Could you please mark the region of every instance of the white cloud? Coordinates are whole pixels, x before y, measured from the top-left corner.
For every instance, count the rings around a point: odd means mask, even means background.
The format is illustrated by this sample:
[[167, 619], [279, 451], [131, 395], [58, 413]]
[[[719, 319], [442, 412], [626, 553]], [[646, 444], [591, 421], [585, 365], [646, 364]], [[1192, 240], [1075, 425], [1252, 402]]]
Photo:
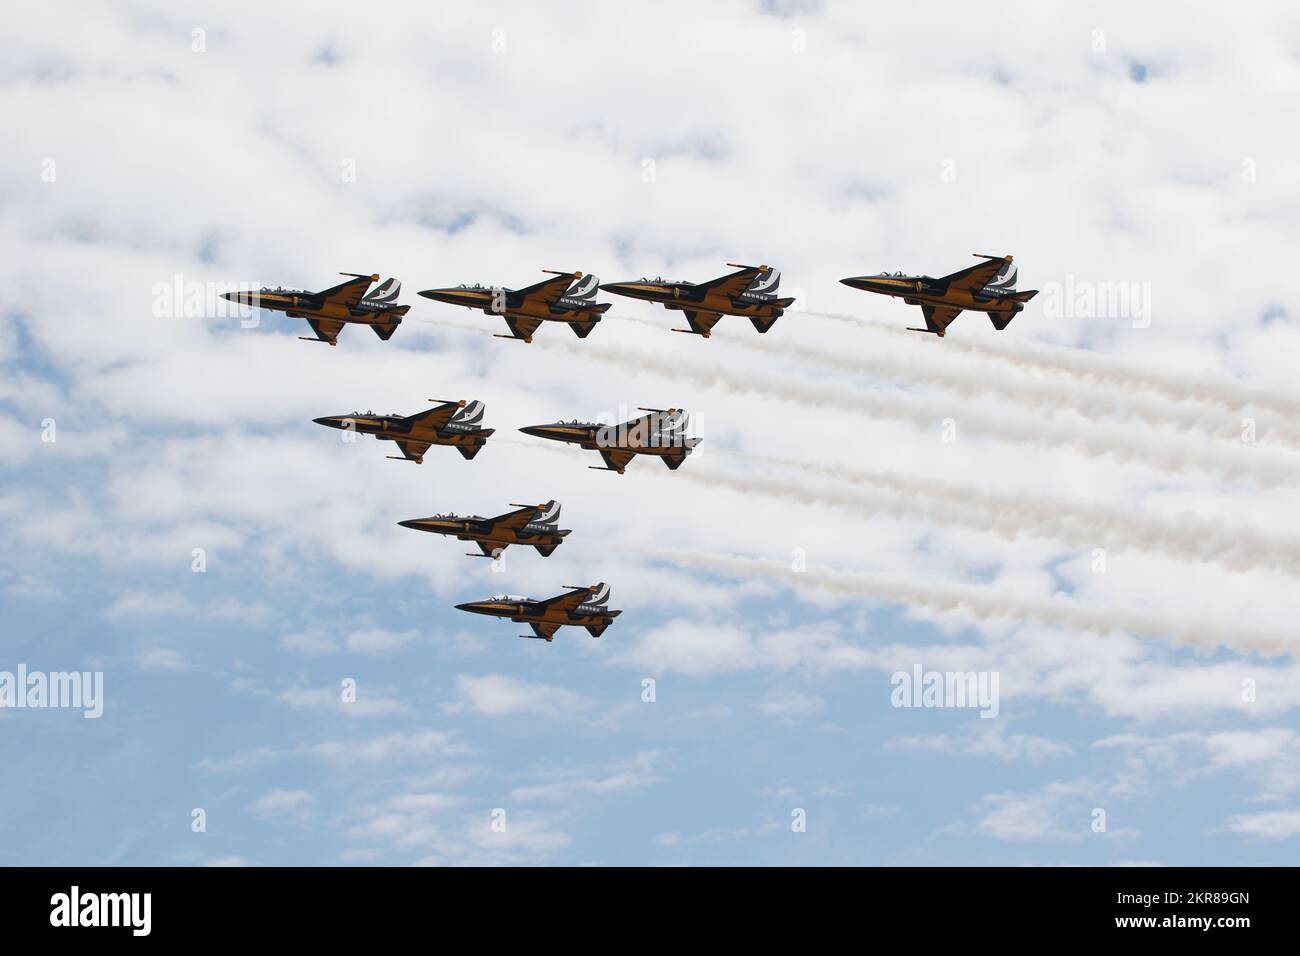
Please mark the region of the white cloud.
[[1287, 811], [1273, 811], [1232, 816], [1226, 822], [1223, 828], [1230, 832], [1270, 840], [1285, 840], [1300, 836], [1300, 809]]
[[295, 709], [331, 712], [357, 718], [374, 718], [405, 714], [409, 712], [408, 705], [396, 698], [386, 689], [359, 685], [355, 699], [345, 700], [339, 688], [295, 688], [284, 691], [276, 695], [276, 699]]
[[922, 751], [970, 757], [990, 757], [1005, 761], [1025, 760], [1035, 762], [1067, 757], [1073, 754], [1072, 748], [1062, 742], [1036, 735], [1009, 733], [1006, 720], [985, 720], [977, 718], [970, 722], [957, 734], [930, 734], [903, 736], [887, 742], [886, 748], [903, 751]]
[[308, 809], [315, 798], [305, 790], [282, 790], [270, 791], [257, 798], [248, 808], [251, 813], [263, 819], [282, 817], [300, 818]]
[[500, 674], [476, 676], [461, 674], [456, 679], [457, 702], [446, 705], [447, 710], [453, 713], [465, 710], [488, 716], [505, 716], [521, 714], [532, 714], [552, 718], [571, 718], [587, 712], [593, 705], [592, 700], [561, 687], [526, 681]]
[[628, 760], [612, 764], [553, 770], [538, 774], [540, 782], [514, 788], [510, 793], [511, 799], [526, 802], [536, 801], [564, 803], [584, 797], [613, 795], [639, 790], [662, 783], [665, 779], [660, 768], [664, 760], [658, 751], [643, 751]]
[[190, 666], [180, 652], [169, 648], [152, 648], [141, 653], [137, 658], [137, 663], [142, 669], [151, 670], [184, 671], [188, 670]]
[[400, 649], [419, 639], [419, 632], [415, 630], [396, 631], [379, 628], [368, 628], [350, 633], [346, 639], [347, 650], [368, 655], [383, 655]]
[[825, 699], [819, 695], [791, 689], [778, 689], [770, 692], [759, 705], [759, 709], [764, 713], [772, 716], [794, 720], [813, 717], [823, 712], [825, 708]]

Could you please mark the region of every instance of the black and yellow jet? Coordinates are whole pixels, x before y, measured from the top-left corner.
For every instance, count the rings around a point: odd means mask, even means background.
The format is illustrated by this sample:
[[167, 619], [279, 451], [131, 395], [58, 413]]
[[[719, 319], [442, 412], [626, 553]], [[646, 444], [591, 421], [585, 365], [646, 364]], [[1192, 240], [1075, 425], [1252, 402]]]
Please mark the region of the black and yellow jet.
[[533, 635], [519, 635], [525, 638], [536, 638], [551, 642], [559, 626], [583, 626], [595, 637], [599, 637], [622, 611], [608, 609], [610, 590], [608, 584], [600, 583], [590, 586], [565, 586], [571, 589], [563, 594], [544, 600], [534, 600], [526, 597], [507, 595], [495, 596], [486, 600], [456, 605], [457, 609], [474, 613], [495, 616], [530, 625]]
[[544, 504], [535, 506], [513, 504], [518, 510], [491, 518], [442, 514], [427, 518], [398, 521], [399, 526], [456, 537], [460, 541], [475, 541], [482, 552], [480, 556], [469, 552], [469, 556], [496, 557], [510, 545], [515, 544], [534, 547], [542, 556], [549, 556], [571, 531], [557, 528], [561, 507], [558, 502], [552, 500]]
[[708, 337], [722, 315], [747, 316], [759, 333], [766, 333], [795, 300], [777, 296], [781, 273], [764, 265], [756, 267], [727, 263], [739, 271], [699, 284], [683, 281], [670, 281], [659, 278], [602, 285], [605, 291], [624, 296], [660, 303], [666, 308], [684, 313], [691, 328], [672, 330]]
[[387, 279], [372, 291], [367, 292], [371, 284], [379, 281], [379, 275], [339, 274], [351, 277], [348, 281], [321, 292], [279, 288], [227, 293], [223, 297], [234, 302], [286, 313], [290, 317], [306, 319], [316, 338], [298, 337], [303, 340], [325, 342], [332, 346], [337, 345], [337, 337], [346, 324], [369, 325], [382, 340], [389, 340], [411, 306], [396, 304], [401, 284], [394, 278]]
[[481, 401], [448, 401], [429, 399], [441, 403], [432, 408], [412, 416], [380, 415], [370, 412], [315, 418], [315, 423], [329, 427], [374, 435], [377, 439], [394, 441], [403, 455], [386, 457], [398, 460], [408, 460], [420, 464], [426, 451], [433, 445], [455, 446], [466, 459], [473, 459], [495, 430], [481, 428], [485, 407]]
[[580, 339], [587, 337], [611, 305], [596, 303], [595, 297], [599, 287], [598, 277], [580, 272], [543, 271], [555, 277], [520, 290], [474, 285], [420, 291], [419, 295], [433, 300], [480, 310], [489, 315], [497, 315], [504, 318], [512, 334], [496, 336], [531, 343], [533, 334], [544, 321], [566, 322]]
[[607, 470], [623, 474], [628, 463], [637, 455], [653, 455], [661, 457], [669, 469], [676, 470], [703, 439], [686, 436], [689, 415], [685, 410], [640, 408], [649, 414], [619, 425], [612, 425], [578, 421], [523, 427], [519, 431], [535, 437], [576, 444], [585, 449], [600, 451], [606, 467], [588, 466], [595, 470]]
[[1016, 291], [1017, 271], [1012, 256], [975, 255], [987, 261], [940, 278], [887, 273], [841, 279], [842, 284], [862, 290], [902, 298], [906, 304], [921, 305], [927, 328], [908, 328], [913, 331], [927, 332], [943, 338], [947, 327], [965, 310], [987, 312], [996, 330], [1003, 330], [1028, 301], [1037, 294], [1037, 290]]

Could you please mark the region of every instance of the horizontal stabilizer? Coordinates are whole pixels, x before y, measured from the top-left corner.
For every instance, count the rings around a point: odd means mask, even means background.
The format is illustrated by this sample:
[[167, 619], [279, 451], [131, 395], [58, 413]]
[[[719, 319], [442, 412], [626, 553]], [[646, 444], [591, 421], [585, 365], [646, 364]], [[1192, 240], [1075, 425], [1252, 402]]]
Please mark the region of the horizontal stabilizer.
[[400, 323], [400, 319], [382, 324], [375, 324], [372, 327], [378, 337], [382, 340], [386, 341], [391, 338]]

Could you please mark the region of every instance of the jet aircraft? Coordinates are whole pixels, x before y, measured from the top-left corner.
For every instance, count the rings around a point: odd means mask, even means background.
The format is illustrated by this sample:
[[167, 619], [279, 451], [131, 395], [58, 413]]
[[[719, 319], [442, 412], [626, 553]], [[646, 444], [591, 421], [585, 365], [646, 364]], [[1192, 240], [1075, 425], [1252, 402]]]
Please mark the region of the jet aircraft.
[[525, 597], [509, 595], [500, 595], [481, 601], [455, 605], [460, 610], [510, 619], [515, 622], [529, 624], [534, 634], [520, 636], [526, 638], [536, 638], [551, 642], [559, 627], [569, 625], [585, 627], [593, 637], [599, 637], [622, 611], [608, 609], [610, 590], [608, 584], [600, 583], [590, 586], [565, 586], [570, 589], [566, 593], [544, 600], [535, 600]]
[[401, 284], [394, 278], [389, 278], [368, 293], [370, 284], [379, 281], [379, 275], [339, 274], [351, 277], [347, 281], [324, 291], [315, 293], [302, 290], [279, 288], [225, 293], [223, 297], [234, 302], [286, 313], [290, 317], [305, 318], [316, 337], [298, 337], [303, 340], [325, 342], [334, 347], [345, 324], [369, 325], [382, 340], [389, 340], [411, 306], [396, 304]]
[[699, 284], [683, 281], [670, 281], [659, 278], [602, 285], [605, 291], [623, 296], [661, 303], [665, 308], [684, 312], [690, 328], [672, 330], [708, 337], [722, 315], [747, 316], [759, 333], [766, 333], [795, 300], [777, 296], [781, 273], [764, 265], [756, 267], [727, 263], [739, 271]]
[[315, 423], [329, 427], [374, 435], [377, 439], [394, 441], [402, 455], [386, 457], [422, 463], [424, 454], [432, 445], [455, 446], [466, 459], [473, 459], [495, 430], [481, 428], [485, 407], [481, 401], [449, 401], [428, 399], [439, 404], [423, 412], [407, 417], [394, 414], [380, 415], [370, 412], [315, 418]]
[[623, 474], [628, 463], [637, 455], [657, 455], [663, 459], [668, 468], [676, 471], [702, 439], [685, 436], [689, 413], [678, 409], [653, 409], [644, 407], [639, 409], [651, 413], [620, 425], [613, 425], [576, 421], [523, 427], [519, 431], [535, 437], [576, 444], [585, 449], [598, 450], [605, 462], [605, 467], [588, 466], [595, 470], [608, 470]]
[[441, 514], [430, 517], [400, 521], [399, 525], [412, 529], [454, 536], [460, 541], [475, 541], [482, 553], [474, 556], [496, 557], [509, 545], [516, 544], [534, 547], [543, 556], [549, 556], [571, 531], [557, 528], [561, 507], [558, 502], [552, 500], [537, 506], [513, 504], [518, 510], [490, 518], [449, 514]]
[[842, 284], [865, 291], [903, 298], [906, 304], [922, 306], [926, 329], [908, 327], [910, 331], [927, 332], [943, 338], [947, 328], [963, 310], [987, 312], [996, 330], [1003, 330], [1028, 301], [1037, 294], [1037, 290], [1016, 291], [1017, 271], [1012, 256], [975, 255], [987, 261], [940, 278], [887, 273], [841, 279]]
[[566, 322], [580, 339], [587, 337], [611, 305], [594, 301], [600, 284], [596, 276], [582, 273], [542, 270], [556, 278], [547, 279], [521, 290], [476, 285], [424, 290], [419, 295], [433, 300], [480, 310], [489, 315], [498, 315], [504, 318], [512, 334], [496, 336], [531, 343], [533, 334], [544, 321]]

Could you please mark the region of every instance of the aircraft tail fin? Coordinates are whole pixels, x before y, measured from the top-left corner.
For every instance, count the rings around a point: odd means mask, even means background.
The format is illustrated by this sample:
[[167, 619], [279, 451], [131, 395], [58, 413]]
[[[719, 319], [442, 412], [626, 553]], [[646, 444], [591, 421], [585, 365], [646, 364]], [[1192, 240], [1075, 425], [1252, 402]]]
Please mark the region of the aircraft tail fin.
[[387, 304], [395, 303], [400, 293], [401, 283], [395, 278], [388, 278], [366, 294], [364, 298], [367, 302]]
[[474, 426], [480, 425], [483, 419], [485, 411], [485, 404], [478, 400], [472, 400], [452, 415], [450, 421], [459, 425]]
[[1032, 299], [1038, 292], [1038, 290], [1025, 290], [1010, 297], [1016, 302], [1025, 303]]
[[779, 312], [778, 314], [766, 317], [756, 316], [750, 316], [750, 320], [756, 330], [760, 333], [765, 333], [770, 330], [780, 316]]
[[586, 274], [572, 284], [564, 294], [565, 298], [594, 302], [599, 286], [599, 280], [597, 276], [590, 274]]
[[605, 622], [587, 625], [586, 628], [592, 636], [594, 638], [599, 638], [608, 627], [611, 622]]
[[998, 289], [1007, 292], [1015, 290], [1018, 276], [1018, 267], [1013, 261], [1007, 261], [991, 281], [987, 284], [986, 288]]
[[780, 285], [781, 275], [779, 270], [770, 268], [765, 271], [759, 273], [745, 290], [748, 293], [768, 295], [776, 295]]
[[[569, 324], [577, 337], [581, 338], [586, 338], [594, 329], [596, 325], [601, 319], [598, 318], [588, 320], [579, 322], [570, 322]], [[609, 308], [608, 303], [604, 308]]]
[[541, 556], [546, 557], [550, 556], [558, 546], [558, 544], [540, 545], [541, 544], [533, 546]]

